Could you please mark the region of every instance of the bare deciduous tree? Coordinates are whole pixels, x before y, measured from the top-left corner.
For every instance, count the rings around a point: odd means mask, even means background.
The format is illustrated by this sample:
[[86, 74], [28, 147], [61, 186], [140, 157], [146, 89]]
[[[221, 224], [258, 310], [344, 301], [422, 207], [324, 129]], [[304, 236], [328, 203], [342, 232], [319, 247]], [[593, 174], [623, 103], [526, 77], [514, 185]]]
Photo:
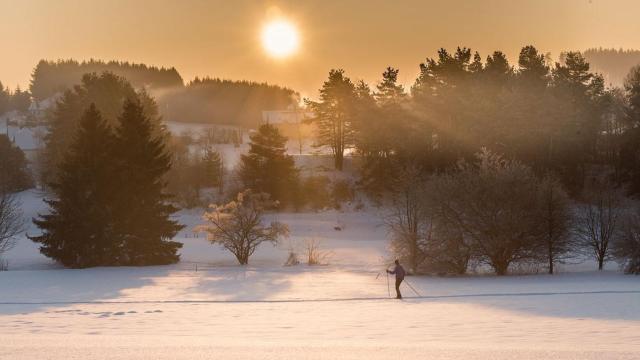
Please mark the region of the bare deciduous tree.
[[571, 252], [575, 249], [575, 245], [570, 235], [572, 216], [569, 206], [569, 199], [558, 180], [550, 176], [546, 176], [541, 182], [538, 188], [537, 216], [540, 232], [539, 236], [540, 244], [540, 253], [548, 264], [548, 270], [549, 274], [554, 274], [554, 265], [566, 259], [571, 256]]
[[624, 210], [624, 198], [620, 191], [607, 182], [597, 182], [585, 188], [584, 201], [579, 207], [575, 221], [574, 231], [580, 244], [581, 251], [588, 256], [593, 256], [598, 263], [598, 269], [602, 270], [605, 262], [611, 258], [611, 245], [619, 234], [620, 227]]
[[394, 189], [391, 210], [385, 220], [392, 237], [391, 246], [395, 255], [408, 265], [411, 272], [417, 272], [420, 265], [426, 257], [425, 251], [432, 219], [425, 210], [424, 198], [425, 182], [422, 178], [418, 169], [412, 167], [401, 170], [393, 185]]
[[247, 265], [250, 257], [261, 243], [268, 242], [275, 244], [280, 236], [288, 236], [289, 231], [287, 225], [279, 222], [271, 222], [268, 226], [263, 223], [263, 215], [265, 210], [278, 204], [270, 200], [268, 195], [264, 193], [253, 193], [249, 190], [239, 193], [235, 200], [223, 205], [211, 205], [211, 211], [205, 212], [204, 217], [210, 224], [201, 226], [200, 230], [208, 232], [212, 243], [219, 244], [234, 254], [240, 265]]
[[15, 244], [16, 238], [20, 233], [24, 231], [24, 222], [19, 204], [13, 195], [4, 192], [0, 192], [0, 255], [11, 249]]
[[478, 156], [478, 165], [462, 162], [457, 171], [438, 176], [433, 180], [429, 198], [438, 209], [438, 216], [442, 218], [445, 224], [460, 232], [470, 243], [473, 257], [491, 266], [498, 275], [505, 275], [513, 262], [533, 259], [537, 249], [539, 232], [535, 215], [537, 196], [537, 181], [530, 168], [516, 161], [509, 161], [484, 149]]

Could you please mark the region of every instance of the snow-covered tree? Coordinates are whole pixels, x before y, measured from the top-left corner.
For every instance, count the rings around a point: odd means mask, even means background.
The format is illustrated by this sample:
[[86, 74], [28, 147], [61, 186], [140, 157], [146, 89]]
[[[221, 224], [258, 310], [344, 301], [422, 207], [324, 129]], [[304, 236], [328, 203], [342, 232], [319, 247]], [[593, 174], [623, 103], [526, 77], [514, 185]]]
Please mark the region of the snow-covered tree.
[[208, 232], [211, 243], [221, 245], [235, 256], [240, 265], [246, 265], [257, 247], [264, 242], [276, 244], [280, 236], [288, 236], [289, 230], [287, 225], [279, 222], [272, 222], [268, 225], [264, 223], [263, 217], [265, 210], [278, 204], [269, 198], [268, 194], [262, 193], [254, 193], [250, 190], [246, 190], [237, 195], [236, 200], [220, 205], [210, 205], [211, 210], [205, 213], [203, 218], [209, 223], [200, 227], [200, 230]]

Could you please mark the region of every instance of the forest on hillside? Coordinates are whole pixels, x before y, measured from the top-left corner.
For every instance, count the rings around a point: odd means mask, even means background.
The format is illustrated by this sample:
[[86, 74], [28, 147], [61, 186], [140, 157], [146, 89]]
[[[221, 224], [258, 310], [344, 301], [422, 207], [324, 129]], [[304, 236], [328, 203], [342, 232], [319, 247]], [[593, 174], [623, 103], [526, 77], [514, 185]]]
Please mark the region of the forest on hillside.
[[236, 81], [205, 77], [201, 79], [196, 78], [184, 87], [172, 89], [158, 97], [158, 104], [161, 112], [166, 120], [235, 125], [247, 128], [256, 128], [262, 120], [262, 110], [284, 110], [296, 103], [297, 94], [293, 90], [275, 85], [246, 81]]
[[622, 86], [627, 75], [632, 67], [640, 64], [640, 50], [624, 49], [591, 48], [584, 51], [583, 53], [588, 62], [592, 65], [594, 71], [600, 73], [604, 76], [606, 82], [618, 86]]
[[166, 68], [126, 62], [93, 60], [79, 62], [74, 59], [53, 61], [41, 60], [36, 66], [33, 71], [29, 89], [35, 101], [43, 100], [72, 87], [80, 83], [83, 75], [89, 73], [96, 73], [109, 72], [125, 78], [136, 88], [156, 89], [183, 85], [183, 79], [175, 68]]
[[[245, 81], [224, 80], [215, 78], [196, 78], [185, 86], [182, 77], [175, 68], [166, 68], [126, 62], [93, 60], [79, 62], [71, 59], [54, 61], [41, 60], [33, 70], [29, 91], [35, 101], [40, 101], [69, 90], [80, 84], [85, 74], [94, 74], [99, 75], [108, 72], [127, 80], [136, 89], [144, 89], [157, 97], [160, 113], [166, 121], [192, 122], [233, 125], [255, 129], [262, 120], [262, 110], [284, 110], [296, 102], [296, 94], [293, 90], [270, 84]], [[0, 112], [4, 106], [0, 95]], [[20, 98], [20, 89], [18, 89], [16, 99]]]

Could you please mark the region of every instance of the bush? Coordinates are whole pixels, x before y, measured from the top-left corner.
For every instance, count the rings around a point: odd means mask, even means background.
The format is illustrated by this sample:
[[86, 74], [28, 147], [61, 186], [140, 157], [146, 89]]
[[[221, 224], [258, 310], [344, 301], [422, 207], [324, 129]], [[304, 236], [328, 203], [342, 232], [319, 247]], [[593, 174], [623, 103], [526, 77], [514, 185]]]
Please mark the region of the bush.
[[325, 251], [321, 249], [320, 245], [320, 241], [316, 239], [308, 239], [305, 244], [306, 248], [307, 264], [310, 265], [327, 265], [330, 258], [333, 254], [332, 252]]

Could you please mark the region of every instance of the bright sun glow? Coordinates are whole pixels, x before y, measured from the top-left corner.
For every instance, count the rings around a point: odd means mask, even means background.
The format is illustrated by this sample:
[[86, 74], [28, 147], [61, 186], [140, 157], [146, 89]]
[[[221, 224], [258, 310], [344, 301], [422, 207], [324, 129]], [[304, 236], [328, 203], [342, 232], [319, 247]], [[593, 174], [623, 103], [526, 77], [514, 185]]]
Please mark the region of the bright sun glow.
[[284, 20], [276, 20], [265, 25], [262, 31], [262, 44], [267, 53], [272, 56], [278, 58], [283, 58], [292, 55], [297, 50], [299, 42], [298, 32], [294, 25]]

